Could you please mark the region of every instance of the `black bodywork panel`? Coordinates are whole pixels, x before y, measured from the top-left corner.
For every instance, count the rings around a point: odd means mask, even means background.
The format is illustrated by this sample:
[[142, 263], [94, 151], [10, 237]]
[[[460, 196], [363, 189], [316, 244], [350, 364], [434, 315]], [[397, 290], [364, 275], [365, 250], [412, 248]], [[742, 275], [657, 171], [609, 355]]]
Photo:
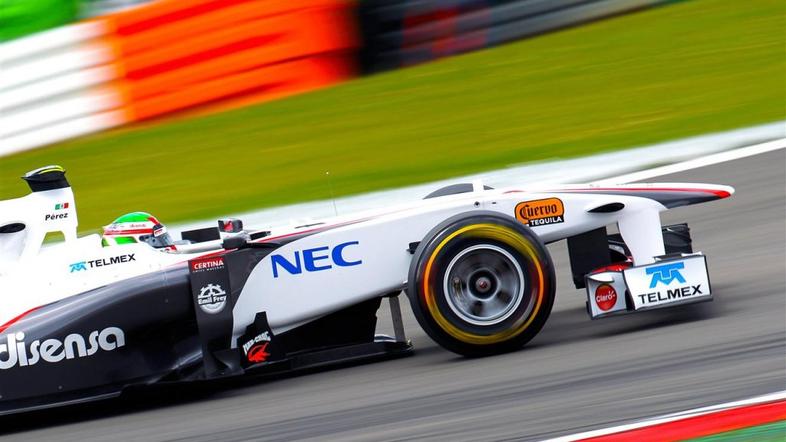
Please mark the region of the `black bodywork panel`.
[[[8, 348], [0, 347], [0, 361], [4, 361], [6, 368], [1, 371], [0, 396], [0, 414], [16, 409], [37, 408], [47, 404], [74, 401], [84, 397], [116, 395], [127, 385], [153, 383], [180, 370], [199, 353], [199, 341], [191, 303], [188, 273], [185, 265], [177, 268], [141, 276], [79, 294], [39, 308], [11, 326], [4, 332]], [[12, 337], [14, 341], [23, 341], [10, 350]]]
[[573, 281], [576, 289], [585, 288], [584, 276], [592, 270], [611, 264], [611, 259], [608, 251], [609, 247], [607, 232], [605, 226], [568, 238], [567, 241]]
[[[381, 298], [372, 299], [327, 315], [276, 336], [269, 329], [265, 312], [257, 312], [257, 319], [232, 346], [232, 308], [255, 265], [275, 247], [249, 247], [202, 259], [220, 259], [225, 263], [220, 272], [194, 272], [193, 261], [187, 264], [121, 281], [58, 301], [36, 309], [8, 327], [0, 337], [0, 415], [116, 396], [129, 387], [163, 383], [195, 381], [247, 374], [278, 373], [345, 362], [411, 354], [412, 344], [375, 336], [376, 314]], [[229, 297], [221, 314], [207, 314], [198, 306], [200, 288], [219, 273]], [[262, 338], [273, 341], [265, 354], [268, 358], [250, 358], [243, 347], [244, 341]]]

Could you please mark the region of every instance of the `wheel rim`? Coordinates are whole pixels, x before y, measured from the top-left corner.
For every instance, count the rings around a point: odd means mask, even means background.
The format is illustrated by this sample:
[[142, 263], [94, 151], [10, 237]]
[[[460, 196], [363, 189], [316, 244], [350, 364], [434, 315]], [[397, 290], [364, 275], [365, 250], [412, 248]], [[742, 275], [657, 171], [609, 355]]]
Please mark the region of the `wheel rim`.
[[[524, 273], [518, 262], [507, 250], [493, 244], [478, 244], [463, 250], [454, 257], [448, 265], [444, 274], [444, 294], [448, 305], [455, 315], [469, 323], [481, 326], [491, 326], [506, 320], [514, 313], [523, 301], [525, 292], [525, 280]], [[533, 299], [531, 299], [524, 314], [528, 316], [533, 307]]]

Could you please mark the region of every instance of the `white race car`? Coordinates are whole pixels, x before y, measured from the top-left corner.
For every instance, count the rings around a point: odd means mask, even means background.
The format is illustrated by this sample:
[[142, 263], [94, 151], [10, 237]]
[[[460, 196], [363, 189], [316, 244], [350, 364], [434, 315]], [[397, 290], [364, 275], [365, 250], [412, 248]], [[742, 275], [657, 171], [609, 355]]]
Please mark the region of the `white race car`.
[[[156, 249], [144, 243], [104, 247], [98, 234], [78, 238], [76, 204], [62, 168], [50, 166], [26, 174], [32, 194], [0, 204], [0, 414], [119, 395], [128, 386], [220, 378], [254, 372], [284, 371], [342, 361], [409, 353], [411, 345], [404, 335], [397, 296], [406, 293], [419, 324], [441, 346], [465, 356], [483, 356], [518, 349], [538, 333], [550, 315], [555, 293], [555, 270], [545, 244], [567, 239], [573, 280], [577, 288], [586, 288], [588, 312], [591, 318], [712, 300], [705, 256], [693, 251], [687, 224], [661, 227], [659, 213], [670, 208], [730, 197], [732, 187], [706, 184], [636, 184], [615, 186], [567, 185], [546, 189], [489, 189], [479, 183], [450, 185], [410, 204], [269, 230], [243, 230], [240, 221], [219, 222], [219, 226], [186, 232], [176, 249]], [[376, 335], [376, 312], [383, 298], [390, 298], [395, 337]], [[43, 245], [47, 232], [61, 232], [65, 241]], [[608, 225], [616, 225], [620, 234], [607, 235]]]

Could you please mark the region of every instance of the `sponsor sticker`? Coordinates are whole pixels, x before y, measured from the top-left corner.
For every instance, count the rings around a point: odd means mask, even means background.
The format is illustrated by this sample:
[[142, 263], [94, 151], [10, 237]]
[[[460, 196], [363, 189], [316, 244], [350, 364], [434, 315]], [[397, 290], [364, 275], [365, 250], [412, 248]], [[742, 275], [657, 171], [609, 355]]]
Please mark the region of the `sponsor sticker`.
[[608, 311], [613, 308], [617, 301], [617, 294], [615, 290], [611, 285], [606, 284], [602, 284], [597, 287], [595, 294], [595, 300], [596, 304], [600, 309], [604, 311]]
[[267, 349], [271, 341], [270, 332], [265, 331], [244, 343], [242, 347], [244, 353], [248, 361], [252, 363], [258, 363], [265, 362], [271, 356]]
[[83, 358], [95, 355], [100, 350], [108, 352], [118, 349], [126, 345], [124, 331], [117, 327], [108, 327], [101, 330], [92, 331], [87, 337], [77, 333], [69, 334], [63, 340], [52, 338], [35, 340], [29, 343], [25, 342], [25, 332], [20, 332], [5, 334], [5, 343], [0, 339], [0, 370], [7, 370], [17, 366], [22, 367], [35, 365], [42, 361], [49, 363], [56, 363], [77, 358]]
[[267, 316], [266, 312], [259, 312], [255, 315], [254, 322], [247, 327], [244, 334], [240, 336], [236, 342], [238, 349], [242, 351], [243, 362], [244, 366], [279, 360], [284, 357], [284, 353], [280, 347], [275, 341], [276, 338], [267, 321]]
[[252, 363], [259, 363], [267, 361], [268, 357], [270, 357], [270, 353], [267, 352], [267, 348], [270, 342], [264, 342], [251, 347], [247, 355], [247, 360]]
[[711, 292], [706, 267], [705, 256], [695, 256], [678, 260], [657, 263], [645, 266], [630, 268], [624, 271], [625, 279], [630, 291], [635, 308], [650, 307], [711, 296]]
[[348, 241], [332, 247], [325, 246], [295, 251], [287, 254], [272, 254], [270, 258], [273, 278], [277, 278], [285, 272], [291, 275], [297, 275], [307, 272], [314, 272], [328, 270], [338, 267], [348, 267], [360, 265], [363, 263], [362, 259], [354, 259], [349, 257], [346, 250], [359, 245], [359, 241]]
[[564, 222], [564, 203], [558, 198], [547, 198], [545, 199], [527, 201], [518, 203], [515, 209], [515, 214], [517, 220], [532, 227], [560, 223]]
[[205, 272], [203, 271], [223, 269], [224, 265], [224, 261], [223, 257], [214, 257], [210, 258], [203, 258], [190, 261], [191, 272], [194, 273]]
[[82, 271], [86, 271], [90, 269], [115, 265], [136, 261], [134, 252], [130, 254], [126, 254], [105, 258], [77, 262], [75, 263], [69, 264], [69, 273], [72, 273]]
[[208, 284], [200, 289], [200, 292], [197, 299], [197, 303], [204, 312], [210, 314], [216, 314], [222, 311], [226, 303], [227, 295], [226, 291], [219, 284]]
[[268, 331], [264, 331], [253, 338], [243, 343], [242, 347], [245, 354], [248, 354], [251, 348], [256, 344], [262, 342], [267, 342], [271, 341], [270, 332]]

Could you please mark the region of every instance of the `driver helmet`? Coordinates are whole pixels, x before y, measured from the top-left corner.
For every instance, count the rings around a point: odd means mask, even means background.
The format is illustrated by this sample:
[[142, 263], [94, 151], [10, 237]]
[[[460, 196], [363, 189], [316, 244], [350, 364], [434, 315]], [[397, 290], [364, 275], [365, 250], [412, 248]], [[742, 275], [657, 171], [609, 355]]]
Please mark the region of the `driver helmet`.
[[109, 246], [140, 243], [144, 243], [158, 249], [163, 248], [174, 249], [174, 243], [165, 226], [161, 223], [153, 216], [145, 212], [132, 212], [115, 219], [112, 223], [103, 227], [102, 246]]

